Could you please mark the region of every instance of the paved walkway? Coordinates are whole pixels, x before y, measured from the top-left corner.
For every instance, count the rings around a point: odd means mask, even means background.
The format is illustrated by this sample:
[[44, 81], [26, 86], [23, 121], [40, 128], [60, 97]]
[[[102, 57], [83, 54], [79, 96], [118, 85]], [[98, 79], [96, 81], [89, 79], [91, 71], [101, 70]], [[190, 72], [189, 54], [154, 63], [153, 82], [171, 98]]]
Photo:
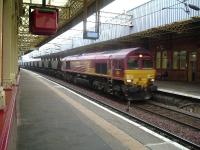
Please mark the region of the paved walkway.
[[158, 86], [158, 90], [162, 91], [176, 94], [186, 96], [195, 98], [200, 99], [200, 84], [198, 83], [191, 83], [185, 82], [169, 81], [157, 81], [154, 83]]

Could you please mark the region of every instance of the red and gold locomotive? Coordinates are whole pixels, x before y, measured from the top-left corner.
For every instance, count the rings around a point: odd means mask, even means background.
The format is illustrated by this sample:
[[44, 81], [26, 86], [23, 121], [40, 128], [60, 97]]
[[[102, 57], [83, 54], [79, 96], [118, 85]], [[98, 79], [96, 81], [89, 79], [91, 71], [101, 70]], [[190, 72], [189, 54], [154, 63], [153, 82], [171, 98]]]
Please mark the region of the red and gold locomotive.
[[82, 54], [80, 55], [68, 56], [62, 59], [62, 65], [61, 70], [63, 71], [65, 79], [72, 82], [78, 83], [87, 84], [91, 86], [96, 89], [119, 96], [125, 96], [129, 100], [133, 100], [150, 99], [153, 91], [157, 89], [154, 85], [155, 75], [156, 71], [153, 67], [153, 60], [152, 56], [150, 52], [142, 48], [137, 47], [137, 48], [122, 49], [113, 51], [109, 51], [93, 53]]

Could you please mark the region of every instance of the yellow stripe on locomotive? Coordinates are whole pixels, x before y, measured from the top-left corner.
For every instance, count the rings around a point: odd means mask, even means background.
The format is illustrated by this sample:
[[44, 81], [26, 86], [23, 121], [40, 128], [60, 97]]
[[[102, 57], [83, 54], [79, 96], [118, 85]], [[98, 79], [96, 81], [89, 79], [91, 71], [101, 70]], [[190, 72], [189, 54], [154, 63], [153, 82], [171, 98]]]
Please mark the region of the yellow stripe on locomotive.
[[139, 70], [125, 70], [124, 77], [124, 83], [127, 85], [139, 86], [145, 88], [146, 88], [151, 85], [153, 84], [155, 77], [155, 73], [157, 72], [153, 69], [146, 70], [142, 69], [137, 69]]

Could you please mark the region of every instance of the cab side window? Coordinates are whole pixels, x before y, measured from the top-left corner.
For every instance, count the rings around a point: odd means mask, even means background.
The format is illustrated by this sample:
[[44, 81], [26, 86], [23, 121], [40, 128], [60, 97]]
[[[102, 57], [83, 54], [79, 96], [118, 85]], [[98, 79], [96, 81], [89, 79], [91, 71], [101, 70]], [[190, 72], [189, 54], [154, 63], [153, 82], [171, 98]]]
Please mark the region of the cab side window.
[[114, 68], [119, 70], [123, 70], [124, 68], [123, 60], [115, 60], [113, 61], [114, 67]]
[[66, 69], [70, 69], [70, 61], [67, 61], [66, 64]]
[[107, 74], [107, 64], [105, 63], [96, 63], [95, 66], [95, 72], [101, 74]]

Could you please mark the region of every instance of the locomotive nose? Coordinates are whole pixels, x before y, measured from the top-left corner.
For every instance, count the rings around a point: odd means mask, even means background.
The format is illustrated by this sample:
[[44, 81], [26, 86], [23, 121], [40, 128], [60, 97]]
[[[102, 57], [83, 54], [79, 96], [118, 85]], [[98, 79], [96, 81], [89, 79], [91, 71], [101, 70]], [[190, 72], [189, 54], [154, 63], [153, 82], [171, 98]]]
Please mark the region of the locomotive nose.
[[125, 82], [127, 85], [131, 85], [138, 86], [145, 88], [147, 87], [154, 82], [155, 78], [155, 71], [153, 70], [126, 70], [125, 73], [126, 74], [125, 78]]

